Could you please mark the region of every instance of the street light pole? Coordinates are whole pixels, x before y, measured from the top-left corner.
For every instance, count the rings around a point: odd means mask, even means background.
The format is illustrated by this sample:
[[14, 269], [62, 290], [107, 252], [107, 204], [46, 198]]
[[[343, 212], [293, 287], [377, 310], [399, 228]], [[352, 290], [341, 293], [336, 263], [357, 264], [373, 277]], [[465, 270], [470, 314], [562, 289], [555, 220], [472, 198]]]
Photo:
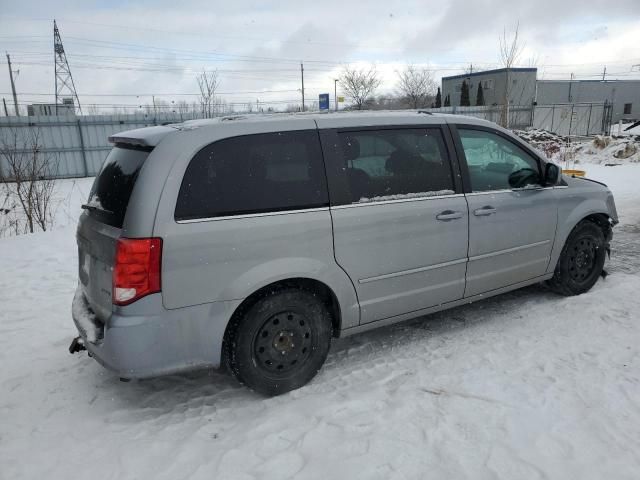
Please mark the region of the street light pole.
[[338, 79], [334, 79], [334, 93], [335, 109], [336, 113], [338, 110], [338, 106], [337, 89], [337, 85]]
[[301, 83], [302, 103], [302, 110], [304, 113], [305, 109], [305, 101], [304, 82], [304, 69], [302, 61], [300, 64], [301, 74]]

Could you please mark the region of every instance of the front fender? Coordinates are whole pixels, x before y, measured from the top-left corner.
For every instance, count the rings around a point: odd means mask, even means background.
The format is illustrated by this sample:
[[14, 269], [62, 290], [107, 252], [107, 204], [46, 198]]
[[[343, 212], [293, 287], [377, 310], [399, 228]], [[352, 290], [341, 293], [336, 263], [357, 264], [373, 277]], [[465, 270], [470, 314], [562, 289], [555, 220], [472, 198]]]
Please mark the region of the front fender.
[[570, 179], [568, 187], [560, 187], [555, 189], [558, 202], [558, 222], [554, 244], [547, 269], [547, 273], [553, 272], [568, 237], [575, 226], [582, 220], [592, 215], [599, 214], [604, 215], [617, 224], [617, 214], [611, 192], [603, 185], [578, 179]]

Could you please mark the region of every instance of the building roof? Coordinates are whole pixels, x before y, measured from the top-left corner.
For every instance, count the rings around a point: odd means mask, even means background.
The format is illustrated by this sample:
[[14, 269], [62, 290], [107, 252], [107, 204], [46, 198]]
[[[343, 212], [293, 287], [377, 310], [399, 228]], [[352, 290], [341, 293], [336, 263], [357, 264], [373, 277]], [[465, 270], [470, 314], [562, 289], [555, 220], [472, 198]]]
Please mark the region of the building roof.
[[552, 79], [542, 80], [538, 80], [539, 83], [573, 83], [571, 84], [580, 83], [631, 83], [640, 84], [640, 79], [610, 79], [606, 80], [598, 79], [572, 79]]
[[506, 72], [508, 69], [512, 72], [516, 72], [520, 73], [527, 72], [537, 72], [537, 68], [533, 67], [523, 67], [521, 68], [513, 68], [509, 69], [505, 68], [475, 72], [471, 73], [442, 77], [443, 82], [445, 80], [463, 79], [471, 77], [486, 75], [491, 74], [496, 74]]

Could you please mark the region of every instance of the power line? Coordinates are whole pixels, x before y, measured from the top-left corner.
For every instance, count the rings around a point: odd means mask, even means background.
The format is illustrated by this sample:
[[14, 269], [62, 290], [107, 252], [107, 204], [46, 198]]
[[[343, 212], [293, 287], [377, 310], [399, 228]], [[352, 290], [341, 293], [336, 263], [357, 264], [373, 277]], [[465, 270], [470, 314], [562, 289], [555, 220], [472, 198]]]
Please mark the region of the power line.
[[[153, 96], [151, 95], [160, 96], [200, 96], [202, 93], [143, 93], [121, 94], [90, 93], [83, 93], [83, 96], [94, 97], [102, 96], [107, 97], [130, 97]], [[280, 90], [261, 90], [247, 91], [225, 92], [216, 92], [216, 95], [225, 95], [248, 94], [280, 93], [287, 93], [300, 91], [297, 89], [284, 89]], [[42, 96], [49, 96], [53, 93], [30, 93], [22, 92], [21, 95]], [[9, 93], [0, 93], [0, 95], [7, 94]]]
[[[104, 68], [123, 69], [127, 67], [137, 67], [142, 70], [146, 67], [154, 69], [168, 69], [183, 70], [190, 67], [180, 67], [177, 63], [170, 64], [153, 62], [156, 60], [167, 60], [166, 58], [155, 57], [124, 56], [81, 54], [76, 53], [67, 55], [72, 59], [79, 57], [90, 59], [81, 61], [86, 68], [96, 68], [100, 66]], [[444, 62], [440, 64], [427, 64], [426, 69], [433, 71], [457, 71], [464, 70], [468, 64], [461, 62]], [[266, 69], [215, 69], [219, 72], [233, 72], [237, 73], [260, 72], [295, 72], [300, 70], [293, 68], [268, 68]], [[571, 64], [548, 64], [542, 65], [537, 69], [550, 69], [575, 66], [601, 65], [605, 62], [595, 62], [593, 63]], [[212, 59], [200, 58], [179, 57], [178, 60], [189, 60], [199, 62], [210, 62]], [[37, 61], [19, 61], [24, 65], [49, 65], [49, 62]], [[38, 52], [13, 52], [21, 55], [48, 56], [49, 54]], [[475, 65], [484, 65], [480, 68], [494, 68], [499, 66], [495, 63], [479, 63], [475, 61]], [[629, 64], [640, 59], [630, 59], [618, 61], [610, 61], [606, 63], [624, 63]], [[377, 66], [398, 65], [399, 62], [374, 62]], [[318, 67], [314, 68], [306, 68], [307, 71], [327, 71]], [[444, 67], [439, 65], [459, 64], [459, 67]], [[551, 72], [559, 74], [566, 72]], [[513, 68], [520, 68], [523, 66], [516, 66]], [[101, 59], [110, 59], [105, 62]]]
[[[124, 108], [137, 109], [143, 106], [151, 106], [151, 104], [138, 105], [134, 104], [103, 103], [102, 103], [84, 103], [84, 107], [111, 108]], [[300, 100], [298, 99], [288, 99], [284, 100], [260, 100], [260, 104], [276, 105], [279, 104], [298, 104]], [[249, 98], [247, 99], [239, 100], [232, 102], [223, 102], [223, 104], [230, 105], [245, 105], [248, 103], [253, 103], [254, 98]], [[166, 104], [161, 104], [156, 100], [156, 109], [171, 109], [178, 108], [177, 104], [164, 103]], [[31, 102], [19, 101], [17, 105], [31, 105]]]

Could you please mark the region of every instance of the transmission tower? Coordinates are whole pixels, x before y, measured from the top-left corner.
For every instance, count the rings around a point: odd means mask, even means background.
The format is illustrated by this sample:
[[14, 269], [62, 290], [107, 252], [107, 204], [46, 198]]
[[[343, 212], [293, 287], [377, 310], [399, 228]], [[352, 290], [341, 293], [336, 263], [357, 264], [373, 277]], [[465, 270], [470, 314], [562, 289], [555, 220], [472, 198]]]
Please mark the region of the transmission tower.
[[54, 19], [54, 47], [55, 69], [55, 96], [56, 114], [57, 116], [58, 105], [63, 104], [62, 97], [64, 96], [72, 98], [79, 112], [82, 113], [80, 102], [77, 94], [72, 76], [58, 28]]

